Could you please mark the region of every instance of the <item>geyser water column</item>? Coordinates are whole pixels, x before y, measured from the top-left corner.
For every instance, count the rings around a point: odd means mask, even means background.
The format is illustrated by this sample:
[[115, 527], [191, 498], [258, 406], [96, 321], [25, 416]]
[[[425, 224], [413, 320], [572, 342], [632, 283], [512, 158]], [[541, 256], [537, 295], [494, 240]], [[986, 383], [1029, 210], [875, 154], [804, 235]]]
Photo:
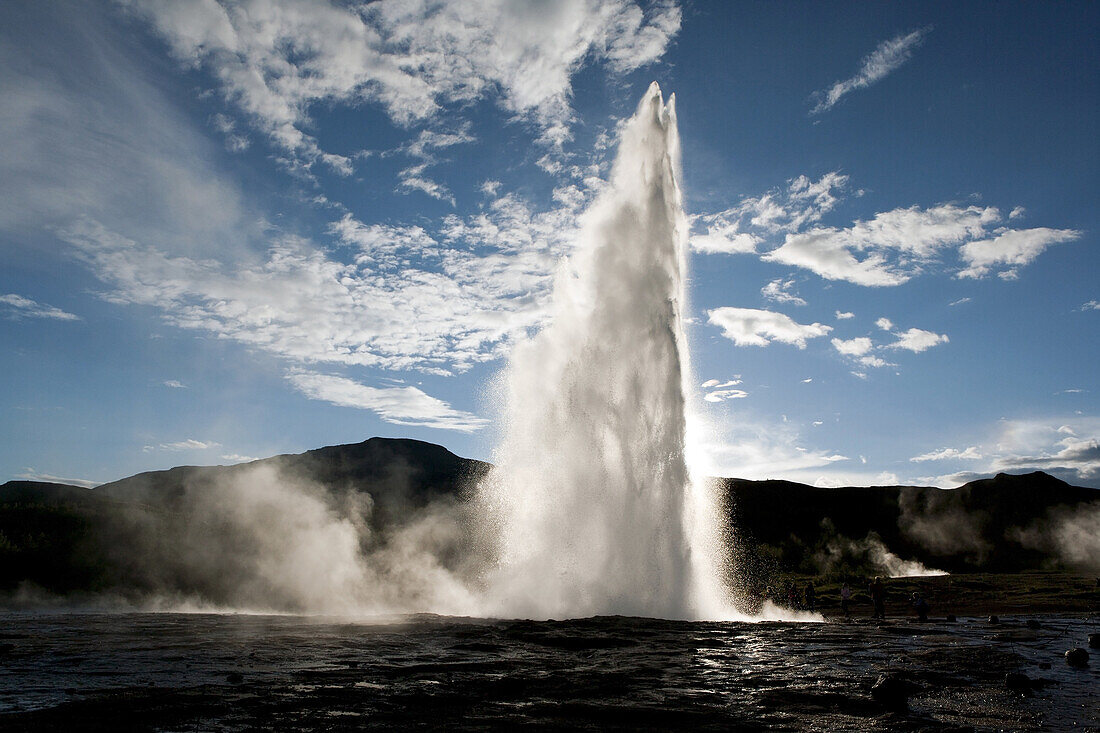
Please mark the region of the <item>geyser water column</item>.
[[666, 105], [655, 82], [623, 128], [609, 184], [583, 217], [577, 250], [555, 279], [552, 320], [544, 330], [514, 350], [508, 371], [505, 437], [495, 456], [497, 467], [479, 489], [499, 561], [485, 578], [487, 614], [544, 618], [615, 614], [673, 618], [726, 616], [714, 556], [714, 528], [698, 526], [717, 514], [698, 504], [705, 497], [693, 491], [685, 458], [685, 377], [687, 366], [682, 320], [687, 229], [678, 183], [679, 147], [673, 96]]

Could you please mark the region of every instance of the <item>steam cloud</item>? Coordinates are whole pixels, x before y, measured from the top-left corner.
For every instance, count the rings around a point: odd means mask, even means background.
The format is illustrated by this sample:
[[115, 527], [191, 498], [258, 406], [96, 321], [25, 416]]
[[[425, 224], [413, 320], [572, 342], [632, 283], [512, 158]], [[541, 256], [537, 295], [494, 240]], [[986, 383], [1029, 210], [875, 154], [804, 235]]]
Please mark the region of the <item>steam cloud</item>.
[[938, 555], [966, 554], [980, 561], [992, 548], [981, 532], [985, 517], [982, 512], [969, 512], [953, 504], [949, 492], [921, 492], [903, 489], [899, 497], [900, 514], [898, 524], [903, 533]]
[[823, 549], [814, 555], [819, 574], [826, 575], [836, 574], [843, 561], [848, 558], [855, 559], [859, 565], [866, 564], [872, 566], [877, 573], [893, 578], [948, 575], [945, 571], [928, 567], [916, 560], [905, 560], [889, 550], [880, 537], [872, 531], [863, 540], [855, 541], [839, 536], [828, 541]]
[[1084, 572], [1095, 573], [1100, 571], [1100, 501], [1080, 508], [1057, 507], [1051, 510], [1045, 520], [1035, 522], [1026, 528], [1016, 528], [1009, 532], [1009, 537], [1025, 547], [1049, 553], [1066, 566]]
[[143, 591], [142, 604], [228, 608], [240, 610], [337, 614], [379, 614], [426, 610], [450, 614], [467, 614], [477, 608], [467, 587], [476, 563], [465, 507], [456, 502], [435, 502], [383, 527], [372, 521], [374, 505], [370, 494], [329, 489], [266, 465], [250, 466], [212, 485], [205, 483], [185, 486], [182, 494], [163, 507], [131, 509], [117, 519], [109, 547], [114, 567], [122, 568], [124, 585]]

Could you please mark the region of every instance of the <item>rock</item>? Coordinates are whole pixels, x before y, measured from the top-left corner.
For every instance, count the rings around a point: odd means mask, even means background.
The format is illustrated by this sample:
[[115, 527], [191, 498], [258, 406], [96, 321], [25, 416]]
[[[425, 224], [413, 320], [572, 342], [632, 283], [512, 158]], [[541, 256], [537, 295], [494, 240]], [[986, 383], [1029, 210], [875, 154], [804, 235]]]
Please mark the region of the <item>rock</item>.
[[1089, 654], [1084, 648], [1074, 648], [1069, 650], [1065, 654], [1065, 658], [1068, 664], [1071, 666], [1080, 668], [1088, 666]]
[[1013, 692], [1028, 693], [1032, 688], [1033, 684], [1031, 679], [1026, 675], [1022, 673], [1007, 673], [1004, 684], [1006, 689]]
[[1037, 667], [1041, 670], [1049, 670], [1053, 667], [1050, 662], [1039, 662]]
[[871, 688], [871, 697], [881, 704], [893, 710], [904, 710], [908, 708], [908, 699], [910, 691], [910, 684], [899, 675], [891, 673], [882, 673]]
[[1040, 629], [1041, 625], [1039, 621], [1034, 619], [1027, 619], [1026, 624], [1027, 628], [1034, 630]]
[[945, 617], [945, 621], [949, 623], [953, 623], [957, 620], [955, 615], [953, 614], [949, 614]]
[[1091, 648], [1100, 648], [1100, 633], [1089, 633], [1088, 636], [1088, 646]]
[[227, 675], [226, 679], [228, 683], [235, 684], [241, 684], [243, 681], [243, 675], [238, 672], [232, 672]]
[[989, 624], [999, 624], [1000, 621], [998, 616], [996, 615], [990, 615], [987, 620]]

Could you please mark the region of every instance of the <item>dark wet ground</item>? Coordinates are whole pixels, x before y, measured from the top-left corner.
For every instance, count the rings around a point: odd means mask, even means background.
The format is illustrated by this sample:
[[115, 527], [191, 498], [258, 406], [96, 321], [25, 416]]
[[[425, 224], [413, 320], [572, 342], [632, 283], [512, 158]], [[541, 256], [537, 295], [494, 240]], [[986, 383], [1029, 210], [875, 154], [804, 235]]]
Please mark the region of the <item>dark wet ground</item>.
[[[1100, 730], [1100, 649], [1085, 670], [1068, 667], [1062, 654], [1072, 646], [1083, 646], [1100, 623], [1083, 617], [1039, 616], [1040, 629], [1028, 629], [1024, 617], [1004, 618], [995, 626], [976, 618], [920, 625], [906, 621], [809, 624], [692, 623], [615, 617], [559, 622], [493, 621], [414, 616], [371, 625], [329, 618], [196, 614], [57, 614], [8, 613], [0, 615], [0, 730], [250, 730], [319, 731], [370, 728], [489, 728], [893, 730]], [[871, 696], [872, 683], [887, 672], [909, 691], [908, 709], [897, 709]], [[1032, 681], [1024, 692], [1006, 689], [1005, 676], [1020, 671]]]

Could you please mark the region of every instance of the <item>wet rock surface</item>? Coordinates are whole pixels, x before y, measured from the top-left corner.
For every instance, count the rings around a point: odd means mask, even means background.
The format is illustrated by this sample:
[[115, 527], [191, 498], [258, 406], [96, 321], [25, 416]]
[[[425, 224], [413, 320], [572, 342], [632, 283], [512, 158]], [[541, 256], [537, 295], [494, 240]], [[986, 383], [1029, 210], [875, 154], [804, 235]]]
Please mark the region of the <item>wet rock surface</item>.
[[1089, 660], [1089, 653], [1085, 649], [1076, 647], [1065, 652], [1065, 658], [1068, 664], [1074, 667], [1084, 667], [1088, 666]]
[[[887, 730], [917, 731], [1090, 728], [1100, 726], [1100, 671], [1059, 664], [1048, 671], [1035, 671], [1064, 654], [1067, 638], [1085, 638], [1085, 621], [1066, 617], [1044, 617], [1041, 630], [1017, 640], [997, 639], [984, 618], [962, 617], [955, 624], [866, 623], [695, 623], [612, 617], [559, 622], [503, 621], [404, 616], [368, 624], [345, 619], [201, 614], [6, 614], [2, 618], [13, 648], [0, 667], [0, 730], [259, 730], [308, 731], [422, 727], [461, 730], [492, 728], [700, 729]], [[1002, 628], [1025, 622], [1002, 617]]]

